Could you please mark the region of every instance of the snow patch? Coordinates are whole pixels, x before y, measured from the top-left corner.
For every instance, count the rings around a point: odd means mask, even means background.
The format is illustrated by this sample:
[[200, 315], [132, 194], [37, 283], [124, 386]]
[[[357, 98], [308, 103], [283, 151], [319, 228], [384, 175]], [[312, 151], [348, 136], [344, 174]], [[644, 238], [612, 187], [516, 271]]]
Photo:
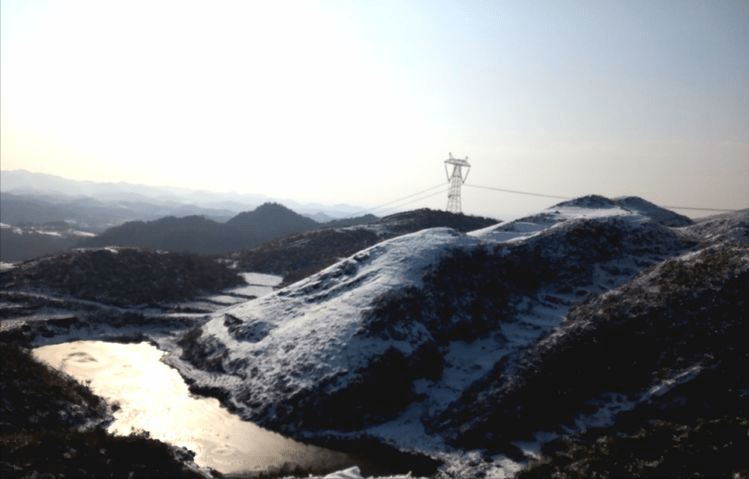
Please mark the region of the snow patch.
[[704, 367], [700, 364], [697, 364], [678, 373], [669, 378], [665, 379], [651, 387], [645, 394], [645, 398], [657, 397], [662, 396], [678, 385], [688, 382], [697, 377]]
[[6, 271], [16, 267], [16, 265], [15, 263], [3, 262], [0, 261], [0, 271]]

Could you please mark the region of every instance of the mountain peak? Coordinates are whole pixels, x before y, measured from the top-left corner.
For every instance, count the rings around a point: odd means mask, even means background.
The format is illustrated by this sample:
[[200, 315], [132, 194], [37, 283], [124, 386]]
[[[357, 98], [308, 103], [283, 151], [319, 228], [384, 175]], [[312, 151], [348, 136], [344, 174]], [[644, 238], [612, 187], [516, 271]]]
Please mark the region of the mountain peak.
[[553, 208], [562, 207], [596, 208], [613, 208], [617, 206], [615, 202], [610, 199], [603, 196], [593, 194], [595, 195], [588, 195], [580, 197], [567, 201], [556, 204]]
[[254, 210], [240, 213], [226, 222], [225, 226], [236, 231], [237, 229], [263, 231], [276, 236], [284, 234], [291, 234], [316, 228], [320, 225], [317, 222], [307, 217], [303, 216], [284, 206], [277, 203], [269, 202], [261, 205]]
[[315, 221], [301, 215], [281, 204], [273, 202], [266, 202], [259, 206], [254, 210], [242, 212], [238, 214], [234, 217], [227, 221], [226, 225], [236, 224], [240, 224], [244, 221], [250, 219], [261, 219], [282, 217], [289, 218], [296, 218], [302, 220], [309, 224], [318, 224]]
[[556, 210], [568, 208], [574, 208], [596, 210], [606, 210], [621, 209], [623, 213], [627, 214], [631, 213], [645, 217], [657, 223], [674, 227], [687, 226], [693, 224], [693, 221], [687, 217], [679, 214], [641, 198], [636, 196], [625, 196], [612, 199], [599, 195], [587, 195], [567, 201], [559, 203], [548, 210]]
[[274, 213], [278, 212], [291, 213], [297, 214], [293, 210], [279, 203], [273, 202], [266, 202], [257, 207], [254, 211], [257, 213]]

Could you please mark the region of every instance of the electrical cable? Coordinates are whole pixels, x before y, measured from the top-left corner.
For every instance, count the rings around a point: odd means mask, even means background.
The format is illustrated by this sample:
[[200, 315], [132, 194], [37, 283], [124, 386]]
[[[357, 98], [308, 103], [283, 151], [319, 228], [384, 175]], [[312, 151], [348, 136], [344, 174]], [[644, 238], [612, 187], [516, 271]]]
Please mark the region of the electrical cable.
[[705, 211], [728, 212], [735, 212], [740, 210], [732, 209], [710, 208], [693, 207], [683, 206], [674, 206], [662, 205], [663, 208], [673, 209], [686, 210]]
[[[374, 214], [375, 211], [385, 208], [386, 209], [393, 209], [396, 207], [390, 206], [398, 203], [402, 201], [427, 192], [436, 188], [440, 188], [445, 187], [445, 183], [440, 183], [442, 184], [432, 186], [423, 190], [421, 190], [415, 193], [404, 196], [370, 208], [360, 210], [345, 217], [340, 219], [345, 219], [352, 218], [358, 216], [363, 216], [369, 214]], [[437, 192], [441, 193], [447, 190]]]
[[436, 188], [445, 187], [445, 183], [441, 183], [443, 184], [436, 185], [420, 191], [391, 201], [385, 203], [371, 208], [367, 211], [372, 211], [383, 208], [383, 207], [388, 206], [392, 204], [398, 203], [403, 200], [416, 196]]
[[449, 189], [449, 187], [445, 187], [445, 188], [439, 191], [423, 196], [414, 199], [405, 203], [402, 203], [397, 206], [393, 206], [386, 209], [394, 210], [402, 207], [409, 204], [439, 195], [445, 194]]
[[[526, 195], [540, 197], [568, 200], [574, 199], [572, 197], [535, 193], [517, 190], [513, 190], [479, 185], [469, 184], [466, 183], [465, 186], [502, 192]], [[732, 212], [738, 211], [734, 209], [712, 208], [681, 206], [676, 206], [662, 205], [663, 208], [686, 210], [705, 211]]]
[[527, 192], [523, 191], [506, 189], [494, 187], [484, 186], [482, 185], [468, 184], [467, 183], [463, 185], [466, 186], [482, 189], [492, 190], [501, 192], [518, 194], [548, 198], [569, 200], [574, 198], [569, 197], [537, 193]]
[[[442, 183], [419, 191], [358, 212], [348, 216], [346, 218], [371, 214], [378, 210], [395, 210], [404, 206], [447, 192], [450, 187]], [[546, 198], [566, 200], [575, 199], [572, 197], [532, 192], [495, 187], [483, 185], [464, 183], [464, 186], [481, 189], [499, 192]], [[724, 212], [734, 212], [739, 210], [734, 209], [680, 206], [674, 206], [664, 205], [663, 207], [668, 209], [681, 210]], [[418, 196], [438, 188], [440, 188], [440, 191], [423, 196]], [[403, 202], [405, 199], [410, 201]]]

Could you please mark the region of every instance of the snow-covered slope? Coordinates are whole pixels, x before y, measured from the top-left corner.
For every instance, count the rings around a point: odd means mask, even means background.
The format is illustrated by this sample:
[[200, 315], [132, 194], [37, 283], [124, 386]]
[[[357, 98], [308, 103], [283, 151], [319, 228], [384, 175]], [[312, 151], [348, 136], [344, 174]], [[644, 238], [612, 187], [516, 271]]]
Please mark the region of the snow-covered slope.
[[[195, 366], [208, 362], [219, 365], [215, 373], [194, 378], [201, 385], [230, 388], [234, 406], [250, 417], [263, 417], [266, 423], [291, 425], [291, 420], [322, 425], [325, 417], [302, 419], [307, 407], [319, 406], [315, 400], [323, 386], [328, 397], [337, 392], [351, 396], [350, 400], [378, 393], [371, 381], [372, 363], [384, 358], [407, 367], [408, 360], [415, 361], [422, 346], [431, 340], [429, 333], [419, 322], [404, 326], [401, 341], [366, 334], [365, 318], [385, 293], [422, 285], [421, 275], [449, 248], [467, 248], [479, 244], [477, 240], [445, 228], [437, 228], [397, 237], [364, 250], [302, 281], [265, 297], [220, 311], [203, 327], [196, 343], [187, 345]], [[356, 413], [365, 416], [381, 417], [392, 413], [397, 405], [383, 403], [372, 411]], [[361, 391], [351, 391], [350, 384], [359, 384]], [[391, 390], [397, 385], [381, 385]], [[350, 423], [354, 427], [362, 424]]]
[[647, 266], [682, 251], [692, 244], [661, 222], [669, 213], [641, 200], [614, 201], [601, 197], [587, 197], [557, 205], [535, 216], [465, 235], [446, 228], [429, 229], [388, 240], [359, 252], [314, 275], [267, 296], [216, 312], [206, 324], [187, 335], [169, 358], [200, 390], [217, 391], [234, 410], [264, 425], [298, 435], [318, 431], [363, 431], [403, 445], [439, 443], [422, 429], [421, 418], [439, 413], [501, 361], [512, 361], [519, 352], [559, 324], [573, 302], [621, 284]]
[[494, 225], [470, 233], [482, 238], [500, 241], [505, 241], [516, 238], [526, 237], [543, 230], [557, 223], [572, 219], [591, 219], [609, 217], [618, 217], [627, 218], [634, 221], [649, 221], [666, 226], [687, 226], [692, 224], [692, 220], [686, 217], [664, 209], [639, 197], [621, 197], [612, 200], [598, 195], [591, 195], [560, 203], [540, 213], [505, 223]]

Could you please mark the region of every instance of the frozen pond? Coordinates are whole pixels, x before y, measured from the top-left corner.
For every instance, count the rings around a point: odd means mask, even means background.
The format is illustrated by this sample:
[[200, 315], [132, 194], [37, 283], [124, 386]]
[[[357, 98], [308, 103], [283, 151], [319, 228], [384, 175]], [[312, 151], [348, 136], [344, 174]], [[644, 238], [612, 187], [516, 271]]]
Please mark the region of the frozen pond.
[[337, 468], [353, 465], [353, 460], [345, 454], [299, 443], [240, 419], [222, 407], [217, 399], [193, 396], [178, 372], [160, 361], [162, 352], [148, 343], [126, 344], [97, 341], [76, 341], [36, 348], [33, 352], [35, 357], [83, 382], [90, 382], [90, 388], [109, 402], [120, 406], [109, 429], [112, 433], [125, 435], [135, 430], [147, 430], [153, 438], [196, 451], [195, 462], [200, 466], [213, 468], [223, 473], [231, 473], [272, 469], [287, 463], [310, 467], [322, 464]]

